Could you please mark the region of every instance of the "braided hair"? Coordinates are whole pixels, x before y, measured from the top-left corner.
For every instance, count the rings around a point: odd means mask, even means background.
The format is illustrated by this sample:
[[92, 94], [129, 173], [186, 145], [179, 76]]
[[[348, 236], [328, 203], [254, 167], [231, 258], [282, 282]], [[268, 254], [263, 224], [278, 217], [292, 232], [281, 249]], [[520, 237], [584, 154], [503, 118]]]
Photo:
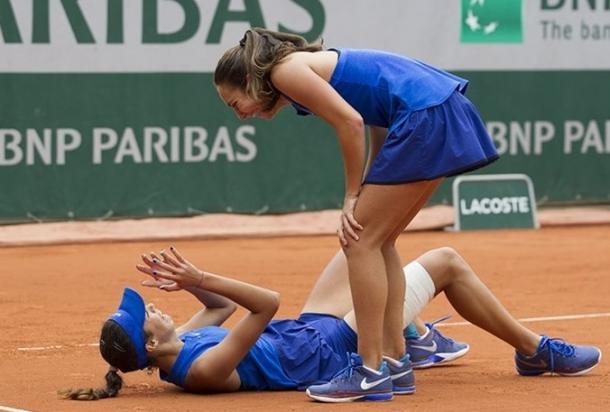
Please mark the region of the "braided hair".
[[57, 392], [62, 399], [81, 400], [96, 400], [113, 397], [117, 396], [123, 384], [123, 380], [118, 373], [119, 369], [122, 373], [138, 370], [136, 351], [129, 337], [117, 323], [112, 320], [108, 320], [103, 325], [100, 338], [100, 351], [103, 358], [111, 365], [105, 376], [106, 384], [106, 388], [93, 389], [95, 388], [64, 389]]

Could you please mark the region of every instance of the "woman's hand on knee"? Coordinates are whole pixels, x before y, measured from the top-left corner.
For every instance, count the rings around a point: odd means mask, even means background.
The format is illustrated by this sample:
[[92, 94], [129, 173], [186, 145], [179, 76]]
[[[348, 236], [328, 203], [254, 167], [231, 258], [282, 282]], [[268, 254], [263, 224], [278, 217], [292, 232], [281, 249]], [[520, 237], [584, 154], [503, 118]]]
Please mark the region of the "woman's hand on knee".
[[355, 207], [358, 200], [358, 195], [352, 195], [346, 194], [343, 206], [338, 229], [337, 232], [341, 245], [344, 247], [348, 245], [348, 239], [359, 240], [357, 232], [364, 228], [358, 223], [354, 216]]

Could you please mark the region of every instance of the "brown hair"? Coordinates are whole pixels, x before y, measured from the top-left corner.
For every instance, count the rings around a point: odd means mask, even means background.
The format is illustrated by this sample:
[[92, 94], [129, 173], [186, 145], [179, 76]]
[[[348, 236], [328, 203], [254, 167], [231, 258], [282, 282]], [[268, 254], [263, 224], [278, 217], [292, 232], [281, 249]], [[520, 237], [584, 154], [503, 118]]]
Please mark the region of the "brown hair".
[[314, 52], [323, 50], [322, 42], [310, 43], [299, 35], [268, 30], [260, 28], [254, 28], [245, 32], [244, 36], [238, 45], [226, 51], [219, 61], [215, 70], [214, 81], [215, 85], [225, 85], [237, 88], [253, 99], [261, 103], [264, 111], [272, 109], [281, 95], [273, 85], [270, 78], [273, 67], [288, 55], [296, 51]]
[[112, 397], [115, 397], [121, 389], [123, 381], [117, 370], [124, 372], [138, 370], [136, 351], [127, 333], [114, 321], [108, 320], [103, 325], [100, 337], [100, 352], [102, 356], [111, 366], [105, 377], [106, 383], [106, 387], [97, 389], [90, 388], [86, 389], [81, 388], [77, 389], [65, 389], [58, 391], [58, 395], [64, 399], [81, 400], [95, 400]]

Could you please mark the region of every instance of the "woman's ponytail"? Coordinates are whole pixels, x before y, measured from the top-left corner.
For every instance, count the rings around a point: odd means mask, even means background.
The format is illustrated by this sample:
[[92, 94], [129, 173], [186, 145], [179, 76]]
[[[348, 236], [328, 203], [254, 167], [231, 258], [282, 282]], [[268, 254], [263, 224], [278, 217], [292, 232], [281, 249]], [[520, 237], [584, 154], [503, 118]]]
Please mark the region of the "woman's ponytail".
[[105, 376], [106, 384], [106, 388], [92, 389], [94, 388], [84, 389], [66, 389], [58, 391], [58, 395], [63, 399], [80, 400], [96, 400], [113, 397], [117, 396], [122, 387], [123, 381], [116, 368], [110, 367]]
[[118, 373], [119, 369], [123, 373], [138, 370], [138, 365], [136, 351], [129, 337], [121, 327], [117, 323], [112, 320], [108, 320], [104, 324], [101, 331], [100, 340], [100, 352], [105, 361], [111, 365], [105, 376], [106, 384], [106, 388], [95, 389], [91, 388], [87, 389], [66, 389], [58, 391], [58, 395], [63, 399], [82, 400], [96, 400], [105, 398], [116, 397], [122, 386], [123, 380]]

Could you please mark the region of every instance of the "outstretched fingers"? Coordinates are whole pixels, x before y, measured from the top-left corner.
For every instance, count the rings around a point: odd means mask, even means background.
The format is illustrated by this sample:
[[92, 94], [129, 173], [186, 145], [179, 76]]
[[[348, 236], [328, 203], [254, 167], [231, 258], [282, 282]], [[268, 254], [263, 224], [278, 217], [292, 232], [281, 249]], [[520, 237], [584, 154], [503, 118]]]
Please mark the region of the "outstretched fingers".
[[202, 272], [189, 262], [172, 246], [170, 248], [171, 254], [165, 250], [161, 250], [158, 255], [154, 252], [141, 255], [143, 264], [137, 264], [135, 269], [150, 276], [154, 279], [142, 281], [142, 286], [155, 287], [168, 291], [180, 290], [182, 288], [189, 286], [202, 287], [202, 284], [204, 276]]
[[153, 275], [159, 278], [169, 280], [174, 282], [177, 283], [181, 280], [180, 276], [173, 273], [159, 270], [155, 270], [151, 273], [153, 273]]
[[153, 273], [154, 268], [149, 265], [136, 264], [136, 268], [138, 271], [151, 276], [154, 276]]
[[184, 272], [184, 270], [181, 265], [177, 264], [176, 265], [172, 264], [169, 263], [169, 261], [165, 262], [155, 258], [154, 260], [153, 258], [153, 263], [163, 270], [174, 273], [180, 273]]
[[146, 266], [142, 265], [136, 265], [137, 270], [141, 272], [149, 275], [156, 279], [158, 279], [152, 274], [153, 270], [161, 268], [153, 261], [155, 260], [159, 260], [159, 258], [154, 252], [150, 252], [150, 256], [142, 253], [141, 258]]
[[185, 259], [182, 256], [175, 247], [171, 246], [170, 245], [170, 250], [177, 260], [181, 263], [185, 264], [189, 264], [189, 262]]
[[176, 267], [180, 267], [181, 266], [180, 263], [169, 254], [166, 250], [162, 250], [160, 253], [163, 259], [163, 261], [171, 265]]
[[177, 291], [182, 289], [176, 282], [168, 280], [156, 280], [148, 279], [141, 282], [141, 285], [146, 287], [157, 288], [168, 292], [173, 291]]

